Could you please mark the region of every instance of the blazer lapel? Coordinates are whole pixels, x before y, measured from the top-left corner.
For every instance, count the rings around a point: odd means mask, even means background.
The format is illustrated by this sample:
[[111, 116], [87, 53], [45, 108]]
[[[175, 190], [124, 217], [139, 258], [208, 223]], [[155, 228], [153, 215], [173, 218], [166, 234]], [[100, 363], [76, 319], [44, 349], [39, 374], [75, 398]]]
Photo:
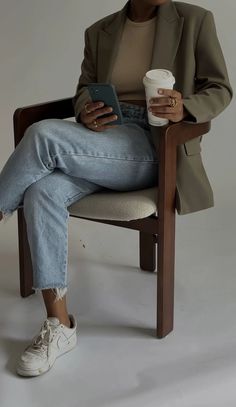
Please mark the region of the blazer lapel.
[[98, 53], [97, 82], [109, 82], [111, 76], [117, 53], [123, 30], [126, 18], [126, 15], [129, 2], [127, 2], [121, 11], [117, 13], [117, 14], [113, 21], [104, 29], [100, 30], [98, 38]]
[[[159, 68], [172, 70], [174, 60], [176, 55], [182, 32], [184, 22], [184, 18], [179, 16], [172, 0], [168, 0], [165, 4], [161, 5], [158, 9], [156, 20], [156, 28], [153, 49], [152, 60], [150, 69]], [[129, 0], [120, 12], [118, 12], [112, 21], [104, 29], [100, 30], [98, 38], [98, 53], [97, 82], [109, 82], [116, 57], [125, 22], [129, 3]]]
[[180, 17], [178, 14], [174, 4], [171, 0], [168, 1], [168, 2], [159, 7], [157, 15], [156, 25], [156, 29], [154, 41], [153, 48], [152, 60], [150, 69], [166, 69], [172, 71], [175, 58], [178, 48], [182, 33], [184, 21], [184, 17]]

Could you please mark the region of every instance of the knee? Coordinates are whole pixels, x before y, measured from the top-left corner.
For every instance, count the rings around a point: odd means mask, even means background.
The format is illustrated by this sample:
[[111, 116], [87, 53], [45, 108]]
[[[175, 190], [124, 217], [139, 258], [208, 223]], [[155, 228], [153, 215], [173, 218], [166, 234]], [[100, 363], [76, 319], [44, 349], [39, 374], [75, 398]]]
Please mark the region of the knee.
[[36, 140], [36, 138], [44, 139], [48, 137], [51, 134], [53, 134], [53, 130], [55, 127], [55, 125], [58, 125], [59, 119], [45, 119], [34, 123], [29, 126], [26, 130], [24, 134], [24, 139], [31, 140]]

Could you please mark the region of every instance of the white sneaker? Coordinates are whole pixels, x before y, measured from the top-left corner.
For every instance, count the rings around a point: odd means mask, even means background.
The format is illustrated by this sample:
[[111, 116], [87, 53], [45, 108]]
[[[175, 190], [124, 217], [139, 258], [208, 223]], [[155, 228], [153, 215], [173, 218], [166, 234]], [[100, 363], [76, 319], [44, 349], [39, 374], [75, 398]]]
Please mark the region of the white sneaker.
[[55, 317], [48, 317], [42, 325], [39, 334], [34, 337], [31, 344], [27, 346], [17, 362], [16, 367], [16, 371], [19, 375], [26, 376], [37, 376], [49, 370], [55, 362], [56, 358], [73, 349], [77, 343], [77, 323], [73, 315], [69, 314], [69, 316], [71, 323], [71, 329], [60, 323], [59, 319]]

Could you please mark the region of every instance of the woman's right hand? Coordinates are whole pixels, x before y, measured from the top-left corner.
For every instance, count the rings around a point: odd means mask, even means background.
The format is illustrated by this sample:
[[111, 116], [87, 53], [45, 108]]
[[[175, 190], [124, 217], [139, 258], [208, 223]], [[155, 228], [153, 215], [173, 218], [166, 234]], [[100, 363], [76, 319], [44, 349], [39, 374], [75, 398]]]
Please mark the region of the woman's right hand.
[[80, 116], [80, 120], [84, 126], [85, 126], [91, 130], [98, 132], [100, 132], [106, 130], [106, 129], [116, 127], [116, 125], [107, 125], [107, 123], [109, 123], [117, 119], [117, 116], [112, 114], [104, 118], [98, 118], [101, 116], [105, 114], [113, 112], [111, 107], [103, 107], [105, 103], [101, 102], [92, 102], [90, 103], [86, 103], [83, 110], [81, 111]]

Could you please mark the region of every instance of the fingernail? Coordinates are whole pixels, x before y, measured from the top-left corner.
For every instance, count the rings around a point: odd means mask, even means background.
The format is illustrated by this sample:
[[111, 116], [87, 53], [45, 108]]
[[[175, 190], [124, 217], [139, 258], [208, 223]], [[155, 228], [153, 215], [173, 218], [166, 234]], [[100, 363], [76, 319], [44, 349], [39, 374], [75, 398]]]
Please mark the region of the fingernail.
[[163, 90], [161, 89], [159, 89], [158, 92], [159, 94], [163, 94]]
[[153, 99], [151, 99], [149, 101], [151, 105], [153, 103]]
[[105, 103], [101, 102], [100, 101], [99, 106], [103, 106], [104, 104]]

